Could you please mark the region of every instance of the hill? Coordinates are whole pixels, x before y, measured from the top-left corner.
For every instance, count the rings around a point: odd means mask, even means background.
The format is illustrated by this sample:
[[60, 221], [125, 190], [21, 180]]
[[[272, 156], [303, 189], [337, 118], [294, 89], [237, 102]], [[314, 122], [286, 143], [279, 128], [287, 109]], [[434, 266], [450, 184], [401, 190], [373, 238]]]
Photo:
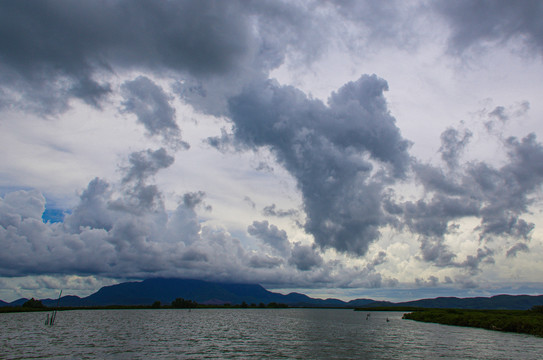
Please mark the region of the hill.
[[[228, 304], [268, 304], [272, 302], [285, 304], [298, 307], [344, 307], [351, 308], [362, 307], [366, 308], [407, 307], [434, 308], [525, 310], [537, 305], [543, 305], [543, 295], [538, 296], [520, 295], [499, 295], [487, 298], [483, 297], [466, 298], [442, 297], [396, 303], [366, 299], [357, 299], [346, 302], [336, 299], [317, 299], [295, 292], [285, 295], [269, 291], [260, 285], [256, 284], [222, 283], [190, 279], [153, 278], [142, 281], [122, 283], [101, 288], [95, 293], [89, 296], [81, 298], [77, 296], [65, 296], [60, 299], [60, 306], [67, 307], [101, 306], [116, 305], [152, 305], [156, 300], [164, 304], [169, 304], [177, 298], [182, 298], [202, 304], [217, 305]], [[27, 299], [19, 299], [10, 303], [0, 302], [0, 306], [21, 306]], [[56, 306], [58, 299], [41, 299], [42, 303], [50, 308]]]
[[378, 301], [365, 305], [365, 307], [409, 307], [432, 308], [468, 309], [503, 310], [528, 310], [537, 305], [543, 305], [543, 295], [536, 296], [524, 295], [497, 295], [490, 297], [456, 298], [457, 297], [442, 297], [404, 302], [396, 303]]
[[[176, 279], [157, 278], [136, 282], [127, 282], [104, 287], [92, 295], [82, 298], [75, 296], [65, 296], [60, 299], [60, 306], [65, 307], [122, 305], [152, 305], [156, 300], [164, 304], [169, 304], [174, 300], [179, 297], [202, 304], [218, 305], [227, 304], [241, 304], [242, 302], [258, 304], [262, 303], [267, 304], [272, 302], [286, 304], [290, 306], [329, 307], [343, 307], [348, 304], [338, 299], [315, 299], [299, 293], [292, 293], [285, 295], [268, 291], [260, 285], [254, 284], [220, 283], [189, 279]], [[58, 299], [41, 299], [42, 303], [49, 307], [55, 307]], [[19, 299], [6, 305], [13, 306], [19, 306], [28, 299]]]

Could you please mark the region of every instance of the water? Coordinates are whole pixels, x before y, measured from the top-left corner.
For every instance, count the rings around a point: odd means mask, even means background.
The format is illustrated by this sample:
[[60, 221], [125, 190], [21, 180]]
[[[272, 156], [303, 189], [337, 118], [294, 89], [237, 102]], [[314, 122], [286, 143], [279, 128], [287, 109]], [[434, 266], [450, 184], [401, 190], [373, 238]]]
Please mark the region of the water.
[[534, 336], [424, 323], [401, 319], [403, 312], [372, 312], [366, 321], [367, 312], [355, 312], [351, 310], [311, 309], [217, 309], [163, 310], [83, 310], [58, 312], [55, 326], [44, 326], [46, 313], [0, 313], [0, 359], [33, 359], [37, 358], [60, 359], [223, 359], [231, 358], [310, 359], [433, 359], [438, 358], [471, 359], [540, 359], [543, 353], [543, 339]]

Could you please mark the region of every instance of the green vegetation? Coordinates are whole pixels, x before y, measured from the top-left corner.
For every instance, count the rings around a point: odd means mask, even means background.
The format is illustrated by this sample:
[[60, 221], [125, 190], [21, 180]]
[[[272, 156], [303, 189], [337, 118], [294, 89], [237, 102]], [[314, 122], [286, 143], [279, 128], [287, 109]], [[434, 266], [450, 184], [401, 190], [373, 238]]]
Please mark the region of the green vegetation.
[[42, 304], [43, 303], [39, 300], [35, 300], [34, 298], [30, 298], [32, 299], [26, 301], [22, 306], [24, 308], [39, 309], [44, 310], [42, 309], [46, 309], [46, 306]]
[[543, 337], [543, 306], [535, 306], [530, 310], [488, 310], [444, 309], [420, 309], [410, 313], [404, 314], [403, 318], [412, 320], [450, 325], [484, 328], [484, 329], [511, 332], [524, 333]]
[[0, 313], [22, 312], [35, 311], [47, 311], [56, 310], [60, 311], [73, 310], [109, 310], [132, 309], [168, 309], [213, 308], [248, 308], [289, 308], [287, 304], [272, 302], [267, 305], [263, 303], [257, 304], [252, 303], [249, 305], [244, 301], [238, 305], [233, 305], [228, 303], [221, 305], [211, 305], [199, 304], [194, 301], [181, 298], [177, 298], [169, 305], [162, 305], [160, 301], [156, 301], [149, 305], [118, 305], [96, 306], [81, 306], [69, 307], [65, 306], [61, 307], [48, 307], [42, 304], [40, 300], [31, 299], [27, 301], [21, 306], [8, 306], [0, 307]]
[[191, 300], [186, 300], [182, 298], [176, 298], [173, 302], [172, 300], [171, 307], [174, 308], [195, 308], [199, 305], [197, 303]]
[[377, 307], [358, 307], [353, 310], [355, 311], [414, 311], [425, 310], [425, 308], [408, 306], [381, 306]]

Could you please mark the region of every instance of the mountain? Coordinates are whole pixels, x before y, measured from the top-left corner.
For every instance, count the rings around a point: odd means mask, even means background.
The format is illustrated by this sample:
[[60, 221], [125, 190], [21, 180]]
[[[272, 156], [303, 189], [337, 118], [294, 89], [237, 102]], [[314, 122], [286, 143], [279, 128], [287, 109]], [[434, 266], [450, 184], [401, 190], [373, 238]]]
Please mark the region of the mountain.
[[537, 305], [543, 305], [543, 295], [536, 296], [524, 295], [497, 295], [488, 298], [484, 297], [463, 298], [449, 297], [441, 297], [429, 299], [424, 299], [406, 302], [394, 303], [383, 301], [376, 301], [363, 306], [367, 307], [386, 307], [399, 306], [412, 307], [435, 308], [477, 309], [500, 310], [527, 310]]
[[42, 299], [42, 304], [48, 307], [56, 307], [58, 303], [60, 305], [58, 306], [69, 307], [76, 307], [81, 306], [82, 300], [80, 297], [71, 295], [67, 295], [69, 296], [64, 296], [59, 300], [58, 298], [54, 299]]
[[[158, 300], [163, 304], [169, 304], [177, 298], [182, 298], [202, 304], [220, 305], [228, 303], [233, 304], [240, 304], [244, 301], [248, 304], [268, 304], [272, 302], [287, 304], [291, 306], [330, 307], [344, 307], [346, 303], [337, 299], [315, 299], [299, 293], [292, 293], [285, 295], [268, 291], [260, 285], [252, 284], [220, 283], [189, 279], [174, 279], [157, 278], [136, 282], [129, 282], [103, 287], [93, 294], [83, 298], [75, 296], [65, 296], [61, 298], [59, 304], [64, 307], [123, 305], [150, 305]], [[41, 299], [42, 303], [49, 307], [56, 306], [58, 299]], [[20, 299], [6, 305], [13, 306], [20, 306], [28, 299]]]
[[18, 299], [10, 303], [9, 302], [9, 306], [22, 306], [25, 302], [29, 300], [30, 299], [25, 298], [22, 298]]
[[347, 305], [350, 307], [358, 307], [367, 306], [367, 305], [375, 302], [374, 300], [368, 299], [356, 299], [348, 302]]
[[[396, 303], [366, 299], [357, 299], [346, 302], [336, 299], [316, 299], [300, 293], [292, 293], [285, 295], [268, 291], [259, 284], [250, 284], [222, 283], [190, 279], [177, 279], [155, 278], [137, 282], [127, 282], [104, 287], [92, 295], [82, 298], [75, 296], [65, 296], [60, 299], [60, 306], [67, 307], [121, 305], [150, 305], [158, 300], [163, 304], [169, 304], [177, 298], [182, 298], [202, 304], [220, 305], [228, 303], [233, 304], [240, 304], [244, 302], [248, 304], [268, 304], [272, 302], [301, 307], [392, 307], [390, 306], [437, 308], [482, 309], [515, 309], [522, 310], [529, 309], [536, 305], [543, 305], [543, 295], [538, 296], [520, 295], [499, 295], [488, 298], [482, 297], [467, 298], [443, 297]], [[19, 299], [10, 303], [0, 302], [0, 306], [20, 306], [29, 299]], [[41, 299], [42, 303], [49, 307], [56, 306], [58, 299]]]

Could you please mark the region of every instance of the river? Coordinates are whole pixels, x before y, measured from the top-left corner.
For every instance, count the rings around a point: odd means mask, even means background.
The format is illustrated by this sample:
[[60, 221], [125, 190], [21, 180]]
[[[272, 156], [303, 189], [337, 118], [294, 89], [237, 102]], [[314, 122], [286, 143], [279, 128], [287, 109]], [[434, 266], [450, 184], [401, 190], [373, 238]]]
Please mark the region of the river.
[[374, 312], [370, 313], [331, 309], [191, 309], [159, 309], [155, 310], [75, 310], [58, 312], [55, 325], [49, 326], [44, 324], [47, 314], [43, 312], [0, 314], [0, 359], [27, 359], [32, 358], [65, 359], [260, 359], [432, 359], [438, 358], [463, 359], [540, 359], [543, 353], [543, 339], [535, 336], [401, 320], [403, 312]]

